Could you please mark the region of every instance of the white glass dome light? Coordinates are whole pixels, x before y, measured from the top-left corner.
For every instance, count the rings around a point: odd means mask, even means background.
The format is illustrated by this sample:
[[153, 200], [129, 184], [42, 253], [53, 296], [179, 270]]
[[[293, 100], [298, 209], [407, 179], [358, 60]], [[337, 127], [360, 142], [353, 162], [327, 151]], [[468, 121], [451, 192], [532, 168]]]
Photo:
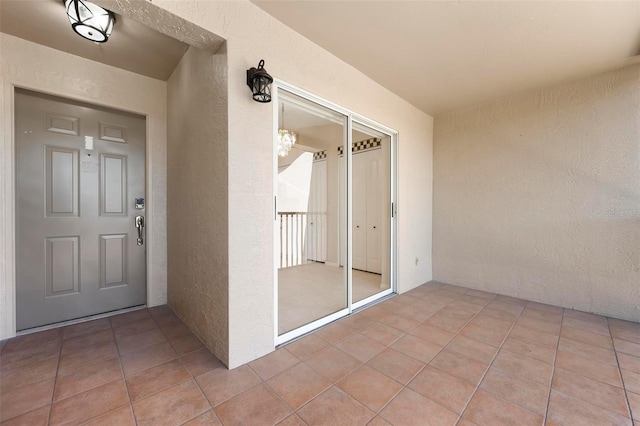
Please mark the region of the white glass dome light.
[[115, 17], [114, 13], [90, 2], [82, 0], [65, 0], [66, 12], [73, 30], [81, 36], [89, 40], [99, 43], [103, 43], [107, 41], [112, 32], [115, 21]]

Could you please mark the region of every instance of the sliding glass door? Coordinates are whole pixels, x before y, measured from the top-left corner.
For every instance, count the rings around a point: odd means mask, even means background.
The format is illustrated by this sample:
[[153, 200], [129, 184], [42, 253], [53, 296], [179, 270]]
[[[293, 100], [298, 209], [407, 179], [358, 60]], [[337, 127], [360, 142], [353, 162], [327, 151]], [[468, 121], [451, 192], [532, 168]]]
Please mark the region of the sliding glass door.
[[394, 219], [392, 215], [392, 201], [394, 196], [393, 165], [394, 133], [290, 86], [280, 83], [275, 92], [278, 131], [274, 144], [277, 172], [274, 179], [276, 207], [274, 232], [276, 277], [276, 343], [280, 344], [348, 314], [354, 309], [392, 292], [394, 281]]

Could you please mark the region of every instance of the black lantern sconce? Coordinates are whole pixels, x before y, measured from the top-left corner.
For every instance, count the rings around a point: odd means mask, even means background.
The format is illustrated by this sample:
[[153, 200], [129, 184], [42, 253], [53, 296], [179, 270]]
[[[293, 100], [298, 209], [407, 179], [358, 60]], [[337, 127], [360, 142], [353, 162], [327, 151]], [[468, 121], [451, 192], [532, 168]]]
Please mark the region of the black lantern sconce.
[[271, 101], [271, 83], [273, 83], [273, 78], [264, 68], [264, 60], [260, 60], [257, 68], [253, 67], [247, 70], [247, 84], [251, 90], [255, 101], [263, 103], [267, 103]]

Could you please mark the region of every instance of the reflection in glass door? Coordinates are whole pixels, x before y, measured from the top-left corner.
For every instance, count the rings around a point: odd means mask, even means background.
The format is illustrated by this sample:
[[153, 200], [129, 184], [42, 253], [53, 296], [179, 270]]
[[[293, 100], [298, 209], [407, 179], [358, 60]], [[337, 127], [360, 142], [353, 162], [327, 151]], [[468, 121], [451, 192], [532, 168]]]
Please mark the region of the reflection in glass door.
[[391, 137], [370, 127], [354, 122], [352, 128], [352, 281], [353, 303], [371, 300], [371, 298], [391, 288], [391, 193]]
[[392, 213], [394, 194], [394, 132], [280, 82], [276, 92], [279, 131], [276, 140], [277, 159], [275, 232], [276, 296], [276, 344], [283, 343], [348, 314], [354, 310], [393, 292], [394, 285], [394, 219]]
[[[276, 231], [277, 235], [278, 297], [278, 336], [326, 317], [346, 310], [348, 306], [347, 279], [345, 269], [338, 264], [338, 243], [346, 238], [338, 234], [345, 227], [340, 225], [341, 221], [346, 223], [346, 211], [340, 211], [338, 171], [345, 158], [338, 156], [338, 148], [345, 146], [347, 117], [329, 109], [283, 90], [278, 90], [279, 113], [277, 201]], [[284, 147], [281, 138], [294, 136], [296, 141], [289, 150]]]

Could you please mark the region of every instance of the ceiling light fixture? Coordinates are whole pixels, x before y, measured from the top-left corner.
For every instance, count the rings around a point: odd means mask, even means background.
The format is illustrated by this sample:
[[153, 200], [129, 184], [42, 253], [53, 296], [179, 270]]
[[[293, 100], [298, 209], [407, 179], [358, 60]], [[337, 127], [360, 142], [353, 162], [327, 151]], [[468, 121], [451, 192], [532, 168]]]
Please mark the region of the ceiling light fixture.
[[254, 100], [261, 103], [267, 103], [271, 101], [271, 88], [270, 86], [273, 81], [273, 77], [264, 69], [264, 60], [260, 60], [257, 68], [253, 67], [247, 70], [247, 76], [246, 83], [252, 91], [253, 97]]
[[278, 131], [278, 154], [281, 158], [287, 156], [292, 147], [296, 143], [297, 137], [296, 133], [284, 129], [284, 103], [282, 103], [281, 119], [281, 123], [280, 127]]
[[89, 40], [99, 43], [103, 43], [107, 41], [112, 32], [115, 21], [115, 14], [112, 12], [92, 3], [82, 0], [65, 0], [66, 13], [73, 29], [79, 35]]

